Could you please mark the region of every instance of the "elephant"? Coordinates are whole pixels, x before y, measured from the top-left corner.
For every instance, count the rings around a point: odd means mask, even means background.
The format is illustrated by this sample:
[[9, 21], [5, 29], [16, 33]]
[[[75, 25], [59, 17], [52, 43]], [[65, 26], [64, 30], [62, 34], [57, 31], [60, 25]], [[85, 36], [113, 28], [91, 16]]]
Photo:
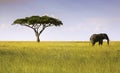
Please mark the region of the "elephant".
[[92, 34], [90, 38], [90, 42], [92, 43], [92, 46], [94, 46], [96, 42], [99, 42], [99, 45], [102, 45], [103, 44], [103, 40], [106, 39], [107, 41], [108, 46], [109, 44], [109, 38], [107, 34], [105, 33], [102, 33], [98, 34]]

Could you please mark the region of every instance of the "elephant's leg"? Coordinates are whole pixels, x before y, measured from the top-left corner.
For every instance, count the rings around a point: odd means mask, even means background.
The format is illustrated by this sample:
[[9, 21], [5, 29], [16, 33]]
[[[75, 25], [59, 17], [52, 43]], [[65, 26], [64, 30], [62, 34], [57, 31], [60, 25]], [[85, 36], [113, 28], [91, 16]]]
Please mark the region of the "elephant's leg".
[[99, 45], [102, 45], [103, 44], [103, 40], [100, 40], [99, 43]]
[[99, 45], [101, 45], [101, 41], [97, 41], [99, 42]]
[[103, 40], [101, 40], [101, 46], [103, 44]]

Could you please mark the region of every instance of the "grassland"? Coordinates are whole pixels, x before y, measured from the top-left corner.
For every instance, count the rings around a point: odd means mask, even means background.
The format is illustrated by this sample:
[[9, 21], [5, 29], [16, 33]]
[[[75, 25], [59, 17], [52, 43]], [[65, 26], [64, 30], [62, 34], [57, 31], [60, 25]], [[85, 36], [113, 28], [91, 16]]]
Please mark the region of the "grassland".
[[43, 42], [39, 43], [33, 42], [0, 42], [0, 73], [120, 73], [120, 42], [110, 42], [110, 46], [108, 46], [105, 42], [103, 46], [98, 46], [97, 44], [93, 47], [87, 42]]

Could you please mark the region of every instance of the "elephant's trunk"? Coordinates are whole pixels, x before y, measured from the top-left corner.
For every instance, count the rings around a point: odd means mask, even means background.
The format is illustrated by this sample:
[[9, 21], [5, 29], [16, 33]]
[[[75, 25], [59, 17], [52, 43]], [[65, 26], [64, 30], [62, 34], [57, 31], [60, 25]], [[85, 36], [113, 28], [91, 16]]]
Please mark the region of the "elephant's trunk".
[[108, 46], [109, 44], [109, 36], [108, 38], [107, 34], [104, 35], [106, 35], [104, 39], [108, 40], [107, 41]]
[[107, 43], [109, 46], [109, 39], [107, 39]]
[[109, 38], [106, 38], [107, 42], [108, 46], [109, 44]]

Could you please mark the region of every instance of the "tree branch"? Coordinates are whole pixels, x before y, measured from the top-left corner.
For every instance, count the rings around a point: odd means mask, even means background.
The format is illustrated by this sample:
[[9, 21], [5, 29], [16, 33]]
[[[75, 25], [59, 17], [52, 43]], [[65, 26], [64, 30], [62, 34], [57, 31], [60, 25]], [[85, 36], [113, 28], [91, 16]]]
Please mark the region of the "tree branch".
[[46, 25], [45, 26], [45, 27], [54, 26], [50, 24]]
[[30, 28], [34, 29], [33, 26], [35, 25], [32, 26], [28, 25], [24, 25], [22, 26], [26, 26]]
[[44, 24], [41, 30], [40, 29], [39, 35], [45, 30], [46, 26]]

